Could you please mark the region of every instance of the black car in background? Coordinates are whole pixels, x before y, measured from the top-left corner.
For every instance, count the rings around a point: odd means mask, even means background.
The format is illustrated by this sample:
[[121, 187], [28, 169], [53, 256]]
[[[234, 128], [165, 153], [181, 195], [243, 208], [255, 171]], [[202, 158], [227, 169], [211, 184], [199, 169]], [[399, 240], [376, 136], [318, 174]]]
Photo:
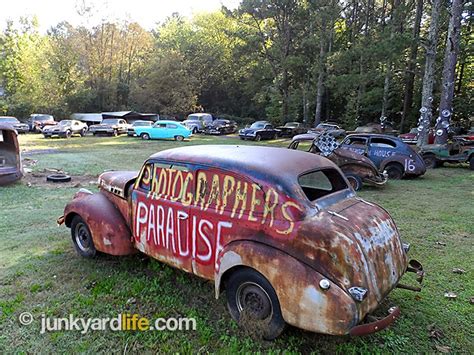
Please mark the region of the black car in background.
[[235, 133], [237, 130], [237, 123], [234, 121], [229, 120], [225, 119], [217, 119], [204, 128], [204, 132], [205, 134], [216, 135], [222, 135]]
[[28, 123], [30, 131], [33, 132], [42, 132], [43, 128], [47, 126], [56, 125], [57, 123], [52, 115], [46, 114], [31, 114], [29, 120], [28, 118]]
[[280, 135], [280, 130], [276, 129], [272, 124], [267, 121], [256, 121], [249, 127], [244, 128], [239, 131], [239, 135], [240, 139], [247, 140], [247, 139], [252, 140], [259, 141], [263, 139], [275, 139]]
[[30, 130], [28, 124], [23, 123], [18, 120], [17, 118], [10, 116], [0, 116], [0, 124], [5, 124], [10, 125], [19, 133], [26, 133]]

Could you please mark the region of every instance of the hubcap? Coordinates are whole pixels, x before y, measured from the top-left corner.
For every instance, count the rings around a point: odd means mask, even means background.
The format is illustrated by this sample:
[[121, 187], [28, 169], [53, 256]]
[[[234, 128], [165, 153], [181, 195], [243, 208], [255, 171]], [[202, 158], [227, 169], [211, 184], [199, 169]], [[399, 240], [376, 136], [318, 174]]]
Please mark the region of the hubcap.
[[91, 238], [88, 230], [84, 223], [79, 223], [76, 225], [75, 232], [75, 239], [78, 246], [82, 251], [86, 252], [90, 250], [91, 244]]
[[258, 319], [262, 320], [267, 318], [273, 314], [273, 310], [269, 295], [267, 293], [261, 286], [255, 283], [251, 282], [245, 282], [239, 286], [236, 295], [236, 304], [240, 314], [244, 310], [249, 311], [250, 315]]

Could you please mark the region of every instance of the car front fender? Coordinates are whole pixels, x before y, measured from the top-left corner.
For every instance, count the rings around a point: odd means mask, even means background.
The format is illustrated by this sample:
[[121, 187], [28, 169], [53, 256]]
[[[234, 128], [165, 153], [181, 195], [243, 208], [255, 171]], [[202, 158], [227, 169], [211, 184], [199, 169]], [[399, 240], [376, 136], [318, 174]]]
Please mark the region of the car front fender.
[[263, 244], [249, 241], [229, 243], [220, 253], [216, 267], [215, 276], [216, 298], [220, 295], [221, 285], [233, 271], [241, 267], [251, 268], [262, 274], [272, 285], [278, 297], [283, 318], [288, 324], [307, 330], [315, 332], [336, 335], [348, 334], [351, 328], [355, 326], [359, 320], [358, 310], [352, 298], [343, 290], [335, 284], [330, 281], [330, 288], [324, 291], [318, 284], [325, 277], [312, 268], [280, 250]]
[[133, 245], [131, 232], [127, 223], [117, 208], [103, 194], [99, 193], [94, 194], [83, 190], [76, 194], [72, 201], [66, 205], [64, 213], [64, 219], [66, 226], [71, 227], [71, 223], [74, 217], [78, 215], [86, 222], [91, 232], [95, 248], [99, 251], [112, 255], [126, 255], [133, 254], [137, 252]]

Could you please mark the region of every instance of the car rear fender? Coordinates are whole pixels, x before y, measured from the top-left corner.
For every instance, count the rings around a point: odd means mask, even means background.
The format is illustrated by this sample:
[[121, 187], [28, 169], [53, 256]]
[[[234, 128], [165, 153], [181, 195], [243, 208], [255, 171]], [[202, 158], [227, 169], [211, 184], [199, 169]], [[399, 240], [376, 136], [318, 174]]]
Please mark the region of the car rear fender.
[[232, 272], [242, 267], [251, 268], [262, 274], [272, 285], [278, 297], [283, 318], [288, 324], [307, 330], [315, 332], [336, 335], [347, 334], [359, 321], [358, 311], [355, 303], [349, 295], [334, 283], [330, 282], [330, 289], [322, 290], [318, 283], [325, 277], [312, 268], [282, 251], [264, 244], [250, 241], [239, 241], [228, 244], [221, 252], [217, 260], [215, 274], [215, 281], [216, 299], [225, 285], [225, 281]]
[[75, 195], [71, 202], [66, 205], [64, 213], [65, 221], [66, 226], [71, 227], [71, 223], [74, 217], [78, 215], [86, 222], [91, 232], [95, 248], [99, 251], [113, 255], [126, 255], [133, 254], [137, 252], [132, 243], [132, 236], [128, 225], [119, 210], [103, 194], [99, 193], [93, 194], [89, 192], [81, 191]]

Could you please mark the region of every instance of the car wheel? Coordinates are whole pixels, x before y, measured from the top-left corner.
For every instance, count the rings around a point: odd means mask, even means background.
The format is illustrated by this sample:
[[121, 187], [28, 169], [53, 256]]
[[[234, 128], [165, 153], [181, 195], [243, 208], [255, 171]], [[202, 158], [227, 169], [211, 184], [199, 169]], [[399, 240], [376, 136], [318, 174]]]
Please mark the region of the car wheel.
[[347, 174], [346, 177], [349, 182], [351, 186], [355, 191], [359, 191], [362, 187], [363, 183], [362, 184], [362, 180], [358, 175], [352, 174]]
[[96, 132], [91, 133], [94, 135], [92, 136], [96, 136]]
[[390, 163], [392, 164], [388, 164], [385, 169], [388, 175], [389, 179], [398, 180], [402, 178], [404, 173], [403, 168], [400, 164], [394, 163]]
[[192, 131], [193, 134], [197, 134], [198, 132], [198, 131], [197, 127], [194, 127]]
[[115, 129], [113, 132], [113, 136], [117, 137], [119, 134], [118, 130]]
[[92, 235], [89, 228], [84, 220], [77, 214], [73, 219], [71, 225], [71, 234], [74, 246], [75, 246], [76, 250], [81, 256], [91, 258], [95, 256], [97, 252], [93, 242]]
[[469, 162], [469, 166], [470, 170], [474, 170], [474, 156], [471, 156]]
[[278, 134], [276, 133], [274, 133], [272, 137], [273, 140], [276, 140], [278, 138]]
[[255, 137], [255, 141], [259, 142], [259, 140], [260, 142], [262, 138], [261, 135], [257, 134]]
[[271, 340], [279, 336], [283, 331], [286, 324], [282, 316], [279, 302], [275, 291], [267, 279], [259, 273], [251, 269], [241, 269], [231, 274], [226, 284], [227, 307], [233, 319], [243, 328], [254, 335], [257, 330], [264, 339]]
[[83, 128], [80, 133], [80, 136], [83, 137], [84, 137], [86, 133], [86, 129], [84, 128]]
[[68, 175], [59, 173], [57, 174], [53, 174], [49, 175], [46, 177], [46, 181], [50, 182], [59, 183], [70, 182], [72, 178]]
[[437, 168], [438, 166], [437, 160], [435, 156], [431, 154], [423, 156], [423, 158], [426, 168], [431, 169]]
[[183, 141], [184, 140], [184, 136], [178, 135], [179, 136], [175, 136], [175, 140], [178, 141]]
[[73, 133], [69, 130], [68, 129], [65, 133], [65, 137], [67, 138], [71, 138], [72, 134]]
[[150, 135], [147, 133], [143, 133], [139, 136], [144, 140], [148, 140], [150, 139]]

